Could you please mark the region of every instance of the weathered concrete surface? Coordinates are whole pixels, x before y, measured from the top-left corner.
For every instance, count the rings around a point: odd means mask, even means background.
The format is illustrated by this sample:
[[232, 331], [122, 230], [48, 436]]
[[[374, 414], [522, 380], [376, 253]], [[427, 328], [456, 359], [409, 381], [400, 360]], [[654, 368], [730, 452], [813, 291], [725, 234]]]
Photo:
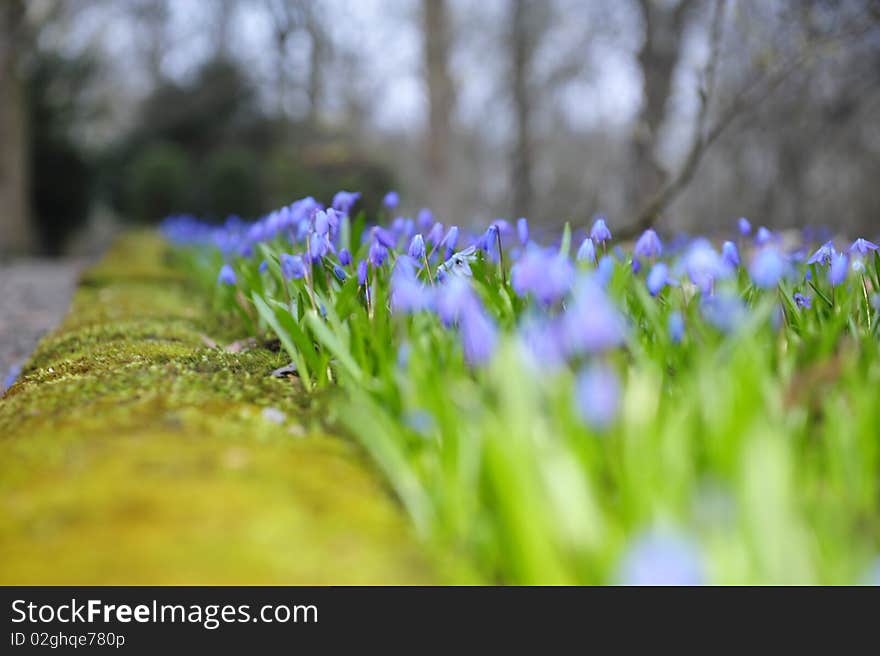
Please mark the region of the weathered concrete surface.
[[401, 510], [353, 444], [320, 431], [320, 401], [302, 396], [291, 381], [272, 378], [269, 373], [286, 362], [282, 355], [262, 347], [237, 354], [207, 347], [203, 336], [230, 339], [208, 308], [208, 299], [164, 262], [165, 246], [152, 235], [124, 237], [99, 266], [86, 273], [62, 327], [42, 341], [17, 382], [0, 401], [0, 584], [90, 584], [267, 583], [288, 584], [437, 583], [437, 570], [412, 535]]

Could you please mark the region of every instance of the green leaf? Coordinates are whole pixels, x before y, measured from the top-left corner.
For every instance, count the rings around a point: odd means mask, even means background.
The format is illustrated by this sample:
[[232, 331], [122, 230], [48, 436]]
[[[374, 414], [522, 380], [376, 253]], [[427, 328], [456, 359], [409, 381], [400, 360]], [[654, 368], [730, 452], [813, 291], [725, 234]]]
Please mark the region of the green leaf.
[[284, 320], [285, 313], [280, 311], [274, 310], [258, 295], [254, 294], [252, 299], [257, 310], [260, 315], [272, 329], [296, 366], [301, 379], [307, 390], [311, 390], [312, 384], [304, 353], [298, 348], [292, 337], [294, 329], [298, 327], [289, 312], [285, 314], [289, 321]]

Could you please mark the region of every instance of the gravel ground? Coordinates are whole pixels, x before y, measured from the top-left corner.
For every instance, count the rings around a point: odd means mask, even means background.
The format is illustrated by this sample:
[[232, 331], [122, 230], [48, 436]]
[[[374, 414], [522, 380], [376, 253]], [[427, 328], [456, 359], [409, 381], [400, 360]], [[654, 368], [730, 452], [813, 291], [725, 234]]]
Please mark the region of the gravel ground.
[[56, 260], [28, 259], [0, 264], [0, 393], [5, 387], [5, 382], [10, 372], [23, 364], [42, 336], [58, 324], [66, 312], [77, 281], [78, 274], [87, 261], [80, 259], [60, 259]]

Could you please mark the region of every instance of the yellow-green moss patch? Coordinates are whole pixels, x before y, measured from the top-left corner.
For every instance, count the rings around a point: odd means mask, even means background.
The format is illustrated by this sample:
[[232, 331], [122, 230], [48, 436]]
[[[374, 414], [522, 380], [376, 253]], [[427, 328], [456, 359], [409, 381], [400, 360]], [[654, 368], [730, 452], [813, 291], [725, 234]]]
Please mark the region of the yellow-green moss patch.
[[202, 296], [168, 264], [164, 244], [151, 234], [125, 236], [99, 265], [85, 275], [67, 318], [57, 332], [43, 340], [20, 378], [0, 402], [0, 584], [217, 583], [436, 583], [437, 572], [412, 535], [403, 514], [354, 444], [322, 433], [316, 402], [299, 393], [294, 382], [270, 377], [271, 370], [287, 363], [282, 354], [262, 347], [236, 354], [206, 347], [204, 337], [226, 338], [225, 327], [212, 316]]

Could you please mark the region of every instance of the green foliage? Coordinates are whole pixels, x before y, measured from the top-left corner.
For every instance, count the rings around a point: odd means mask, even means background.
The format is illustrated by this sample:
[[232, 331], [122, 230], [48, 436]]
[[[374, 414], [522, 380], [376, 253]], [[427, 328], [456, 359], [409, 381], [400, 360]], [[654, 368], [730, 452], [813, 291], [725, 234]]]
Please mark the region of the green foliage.
[[[370, 270], [369, 297], [351, 274], [342, 283], [333, 275], [334, 257], [329, 255], [300, 280], [284, 280], [277, 257], [292, 246], [282, 239], [260, 246], [259, 258], [235, 260], [242, 295], [220, 290], [221, 302], [257, 316], [258, 329], [278, 335], [309, 389], [336, 388], [336, 403], [328, 404], [329, 420], [359, 440], [376, 461], [426, 539], [468, 559], [487, 579], [515, 583], [606, 583], [620, 580], [621, 560], [636, 539], [652, 530], [673, 530], [700, 544], [700, 565], [707, 581], [719, 583], [850, 583], [862, 581], [880, 549], [880, 447], [878, 311], [868, 298], [880, 285], [880, 257], [868, 259], [864, 273], [852, 273], [844, 284], [832, 289], [822, 268], [766, 291], [753, 287], [746, 272], [719, 284], [716, 292], [734, 294], [749, 310], [735, 331], [721, 332], [704, 317], [701, 292], [687, 282], [652, 297], [628, 263], [616, 264], [606, 290], [629, 321], [625, 347], [559, 368], [527, 358], [515, 330], [532, 305], [514, 295], [497, 263], [482, 259], [472, 262], [473, 284], [503, 332], [498, 351], [489, 366], [475, 369], [466, 363], [457, 331], [443, 326], [433, 313], [393, 313], [390, 307], [392, 263]], [[575, 371], [592, 359], [612, 368], [622, 380], [618, 419], [605, 431], [583, 422], [575, 398]], [[346, 219], [338, 246], [352, 249], [356, 261], [367, 256], [368, 243], [352, 241]], [[672, 312], [682, 314], [687, 331], [679, 344], [667, 330]], [[205, 280], [216, 279], [220, 255], [203, 255]], [[801, 308], [793, 300], [794, 291], [813, 295], [812, 307]], [[263, 258], [270, 264], [262, 275], [256, 268]]]
[[144, 222], [153, 220], [157, 217], [185, 211], [191, 206], [191, 181], [193, 173], [193, 166], [186, 152], [180, 147], [171, 143], [157, 143], [149, 146], [138, 155], [129, 168], [127, 179], [127, 206], [132, 218]]
[[36, 51], [24, 69], [27, 93], [30, 197], [31, 211], [42, 249], [52, 256], [62, 252], [69, 237], [86, 222], [95, 190], [93, 156], [77, 141], [76, 131], [86, 117], [83, 109], [88, 103], [86, 96], [97, 74], [96, 63], [87, 56], [68, 58], [49, 52]]
[[[261, 189], [261, 175], [259, 159], [248, 150], [243, 148], [225, 148], [212, 153], [207, 159], [204, 166], [204, 176], [199, 178], [199, 188], [200, 202], [196, 205], [207, 215], [223, 221], [230, 214], [246, 217], [255, 217], [262, 213], [264, 207], [264, 196]], [[153, 216], [165, 216], [166, 214], [153, 214]]]

